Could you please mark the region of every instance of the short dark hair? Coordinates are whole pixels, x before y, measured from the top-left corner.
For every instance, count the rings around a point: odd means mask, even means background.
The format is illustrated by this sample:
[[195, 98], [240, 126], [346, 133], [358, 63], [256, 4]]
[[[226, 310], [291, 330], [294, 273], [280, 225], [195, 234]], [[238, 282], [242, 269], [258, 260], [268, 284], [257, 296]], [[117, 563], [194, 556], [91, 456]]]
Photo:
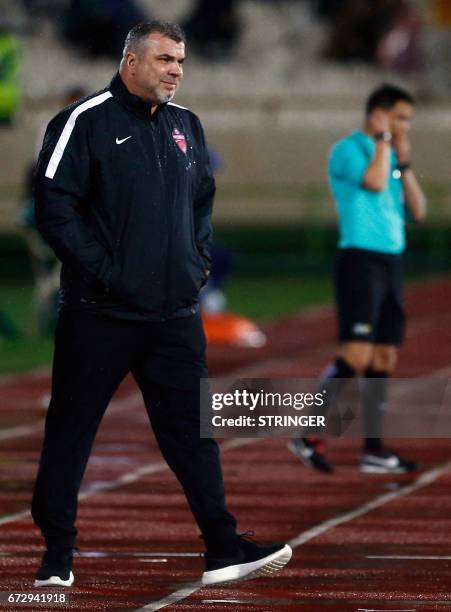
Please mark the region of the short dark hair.
[[186, 42], [186, 37], [184, 31], [178, 24], [170, 22], [158, 20], [148, 20], [136, 24], [128, 33], [125, 40], [123, 54], [124, 56], [129, 51], [133, 49], [152, 33], [157, 32], [177, 42]]
[[402, 101], [414, 105], [414, 97], [406, 91], [396, 86], [389, 84], [383, 84], [372, 92], [368, 98], [366, 104], [366, 114], [369, 115], [374, 109], [379, 108], [385, 110], [390, 110], [397, 102]]

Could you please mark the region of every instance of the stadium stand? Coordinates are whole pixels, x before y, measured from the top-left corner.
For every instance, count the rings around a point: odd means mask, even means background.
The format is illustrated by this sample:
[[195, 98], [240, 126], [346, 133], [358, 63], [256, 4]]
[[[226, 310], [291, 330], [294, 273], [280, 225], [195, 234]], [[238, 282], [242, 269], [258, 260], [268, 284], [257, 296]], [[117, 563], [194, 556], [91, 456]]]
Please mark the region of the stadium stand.
[[[416, 74], [394, 75], [370, 65], [359, 63], [343, 66], [317, 57], [327, 35], [327, 26], [311, 12], [305, 2], [242, 0], [239, 5], [241, 32], [238, 46], [227, 61], [210, 61], [192, 54], [185, 65], [189, 75], [177, 100], [201, 115], [210, 141], [223, 155], [226, 164], [219, 182], [224, 185], [324, 185], [324, 165], [330, 143], [353, 127], [360, 102], [368, 90], [388, 78], [416, 92], [421, 90], [421, 81]], [[53, 20], [45, 16], [53, 0], [45, 0], [34, 5], [34, 13], [26, 12], [22, 3], [10, 3], [8, 13], [22, 23], [19, 35], [22, 52], [21, 80], [23, 101], [14, 126], [0, 133], [2, 148], [9, 152], [0, 168], [0, 203], [3, 212], [0, 223], [2, 228], [13, 228], [17, 221], [17, 206], [24, 167], [34, 155], [34, 142], [43, 122], [55, 112], [62, 93], [76, 82], [91, 92], [104, 86], [113, 74], [117, 63], [113, 60], [85, 57], [62, 43]], [[266, 198], [263, 207], [259, 201], [219, 195], [215, 220], [255, 219], [256, 210], [263, 221], [287, 219], [291, 222], [313, 214], [314, 218], [333, 214], [328, 200], [314, 206], [297, 198]], [[433, 108], [419, 108], [415, 129], [416, 151], [427, 179], [446, 180], [449, 171], [446, 157], [437, 153], [448, 144], [451, 114], [446, 107], [438, 105]], [[142, 13], [184, 22], [195, 4], [189, 0], [135, 0]], [[56, 14], [60, 14], [65, 0], [55, 0]]]

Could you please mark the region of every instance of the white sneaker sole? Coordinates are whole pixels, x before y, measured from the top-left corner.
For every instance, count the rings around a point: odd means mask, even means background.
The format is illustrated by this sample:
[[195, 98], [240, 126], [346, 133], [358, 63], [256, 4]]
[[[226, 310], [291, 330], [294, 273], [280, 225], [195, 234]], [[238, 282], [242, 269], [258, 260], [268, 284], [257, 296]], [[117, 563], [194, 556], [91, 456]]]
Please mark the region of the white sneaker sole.
[[45, 580], [41, 580], [37, 579], [34, 582], [34, 587], [58, 586], [67, 587], [71, 586], [74, 581], [74, 575], [71, 570], [68, 580], [62, 580], [59, 576], [52, 576]]
[[216, 570], [206, 571], [202, 576], [202, 585], [205, 586], [232, 581], [262, 577], [266, 577], [281, 569], [288, 563], [292, 556], [292, 549], [287, 544], [283, 548], [268, 556], [253, 562], [234, 565]]
[[389, 468], [381, 466], [369, 465], [361, 465], [359, 470], [363, 473], [374, 474], [403, 474], [408, 472], [405, 468]]

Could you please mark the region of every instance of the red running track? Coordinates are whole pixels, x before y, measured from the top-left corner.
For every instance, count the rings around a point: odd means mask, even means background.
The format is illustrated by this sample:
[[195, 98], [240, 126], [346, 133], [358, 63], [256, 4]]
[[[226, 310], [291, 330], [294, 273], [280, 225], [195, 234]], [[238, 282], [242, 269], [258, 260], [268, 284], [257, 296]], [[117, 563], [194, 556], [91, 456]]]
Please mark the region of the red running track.
[[[27, 609], [96, 610], [192, 610], [342, 612], [370, 610], [435, 611], [451, 610], [451, 539], [450, 518], [451, 444], [446, 440], [402, 440], [395, 447], [421, 460], [422, 470], [414, 476], [363, 476], [357, 470], [358, 442], [334, 441], [329, 448], [338, 471], [333, 477], [307, 471], [286, 449], [284, 440], [233, 440], [223, 443], [223, 462], [230, 509], [240, 518], [239, 530], [253, 529], [260, 540], [290, 540], [295, 549], [291, 563], [274, 578], [242, 582], [222, 588], [199, 589], [197, 581], [202, 570], [202, 545], [178, 484], [163, 462], [147, 426], [147, 419], [134, 385], [129, 380], [121, 387], [100, 429], [85, 480], [78, 521], [80, 554], [76, 561], [76, 585], [67, 591], [71, 602], [66, 606], [32, 606]], [[47, 371], [3, 380], [0, 384], [0, 473], [0, 552], [1, 592], [32, 592], [32, 578], [41, 553], [41, 540], [27, 512], [41, 444], [45, 397], [50, 385]], [[329, 308], [281, 320], [268, 326], [269, 345], [259, 350], [210, 349], [211, 374], [229, 373], [255, 377], [276, 376], [315, 376], [333, 353], [334, 321]], [[409, 330], [399, 366], [399, 377], [447, 371], [451, 364], [451, 282], [446, 279], [411, 288], [408, 295]], [[0, 606], [0, 610], [23, 610], [26, 606]]]

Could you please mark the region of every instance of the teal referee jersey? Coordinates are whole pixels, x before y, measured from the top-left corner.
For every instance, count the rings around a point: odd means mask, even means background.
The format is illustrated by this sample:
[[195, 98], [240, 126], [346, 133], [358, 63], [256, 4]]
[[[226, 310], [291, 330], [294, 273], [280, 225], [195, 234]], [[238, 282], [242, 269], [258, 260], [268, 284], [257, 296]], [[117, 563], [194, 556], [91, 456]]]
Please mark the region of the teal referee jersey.
[[375, 141], [362, 131], [355, 131], [335, 144], [331, 151], [328, 170], [329, 180], [339, 219], [339, 248], [357, 248], [391, 254], [401, 254], [405, 248], [405, 231], [406, 212], [403, 184], [398, 170], [396, 153], [392, 149], [391, 156], [391, 169], [385, 189], [379, 193], [364, 188], [362, 182], [368, 166], [375, 154]]

